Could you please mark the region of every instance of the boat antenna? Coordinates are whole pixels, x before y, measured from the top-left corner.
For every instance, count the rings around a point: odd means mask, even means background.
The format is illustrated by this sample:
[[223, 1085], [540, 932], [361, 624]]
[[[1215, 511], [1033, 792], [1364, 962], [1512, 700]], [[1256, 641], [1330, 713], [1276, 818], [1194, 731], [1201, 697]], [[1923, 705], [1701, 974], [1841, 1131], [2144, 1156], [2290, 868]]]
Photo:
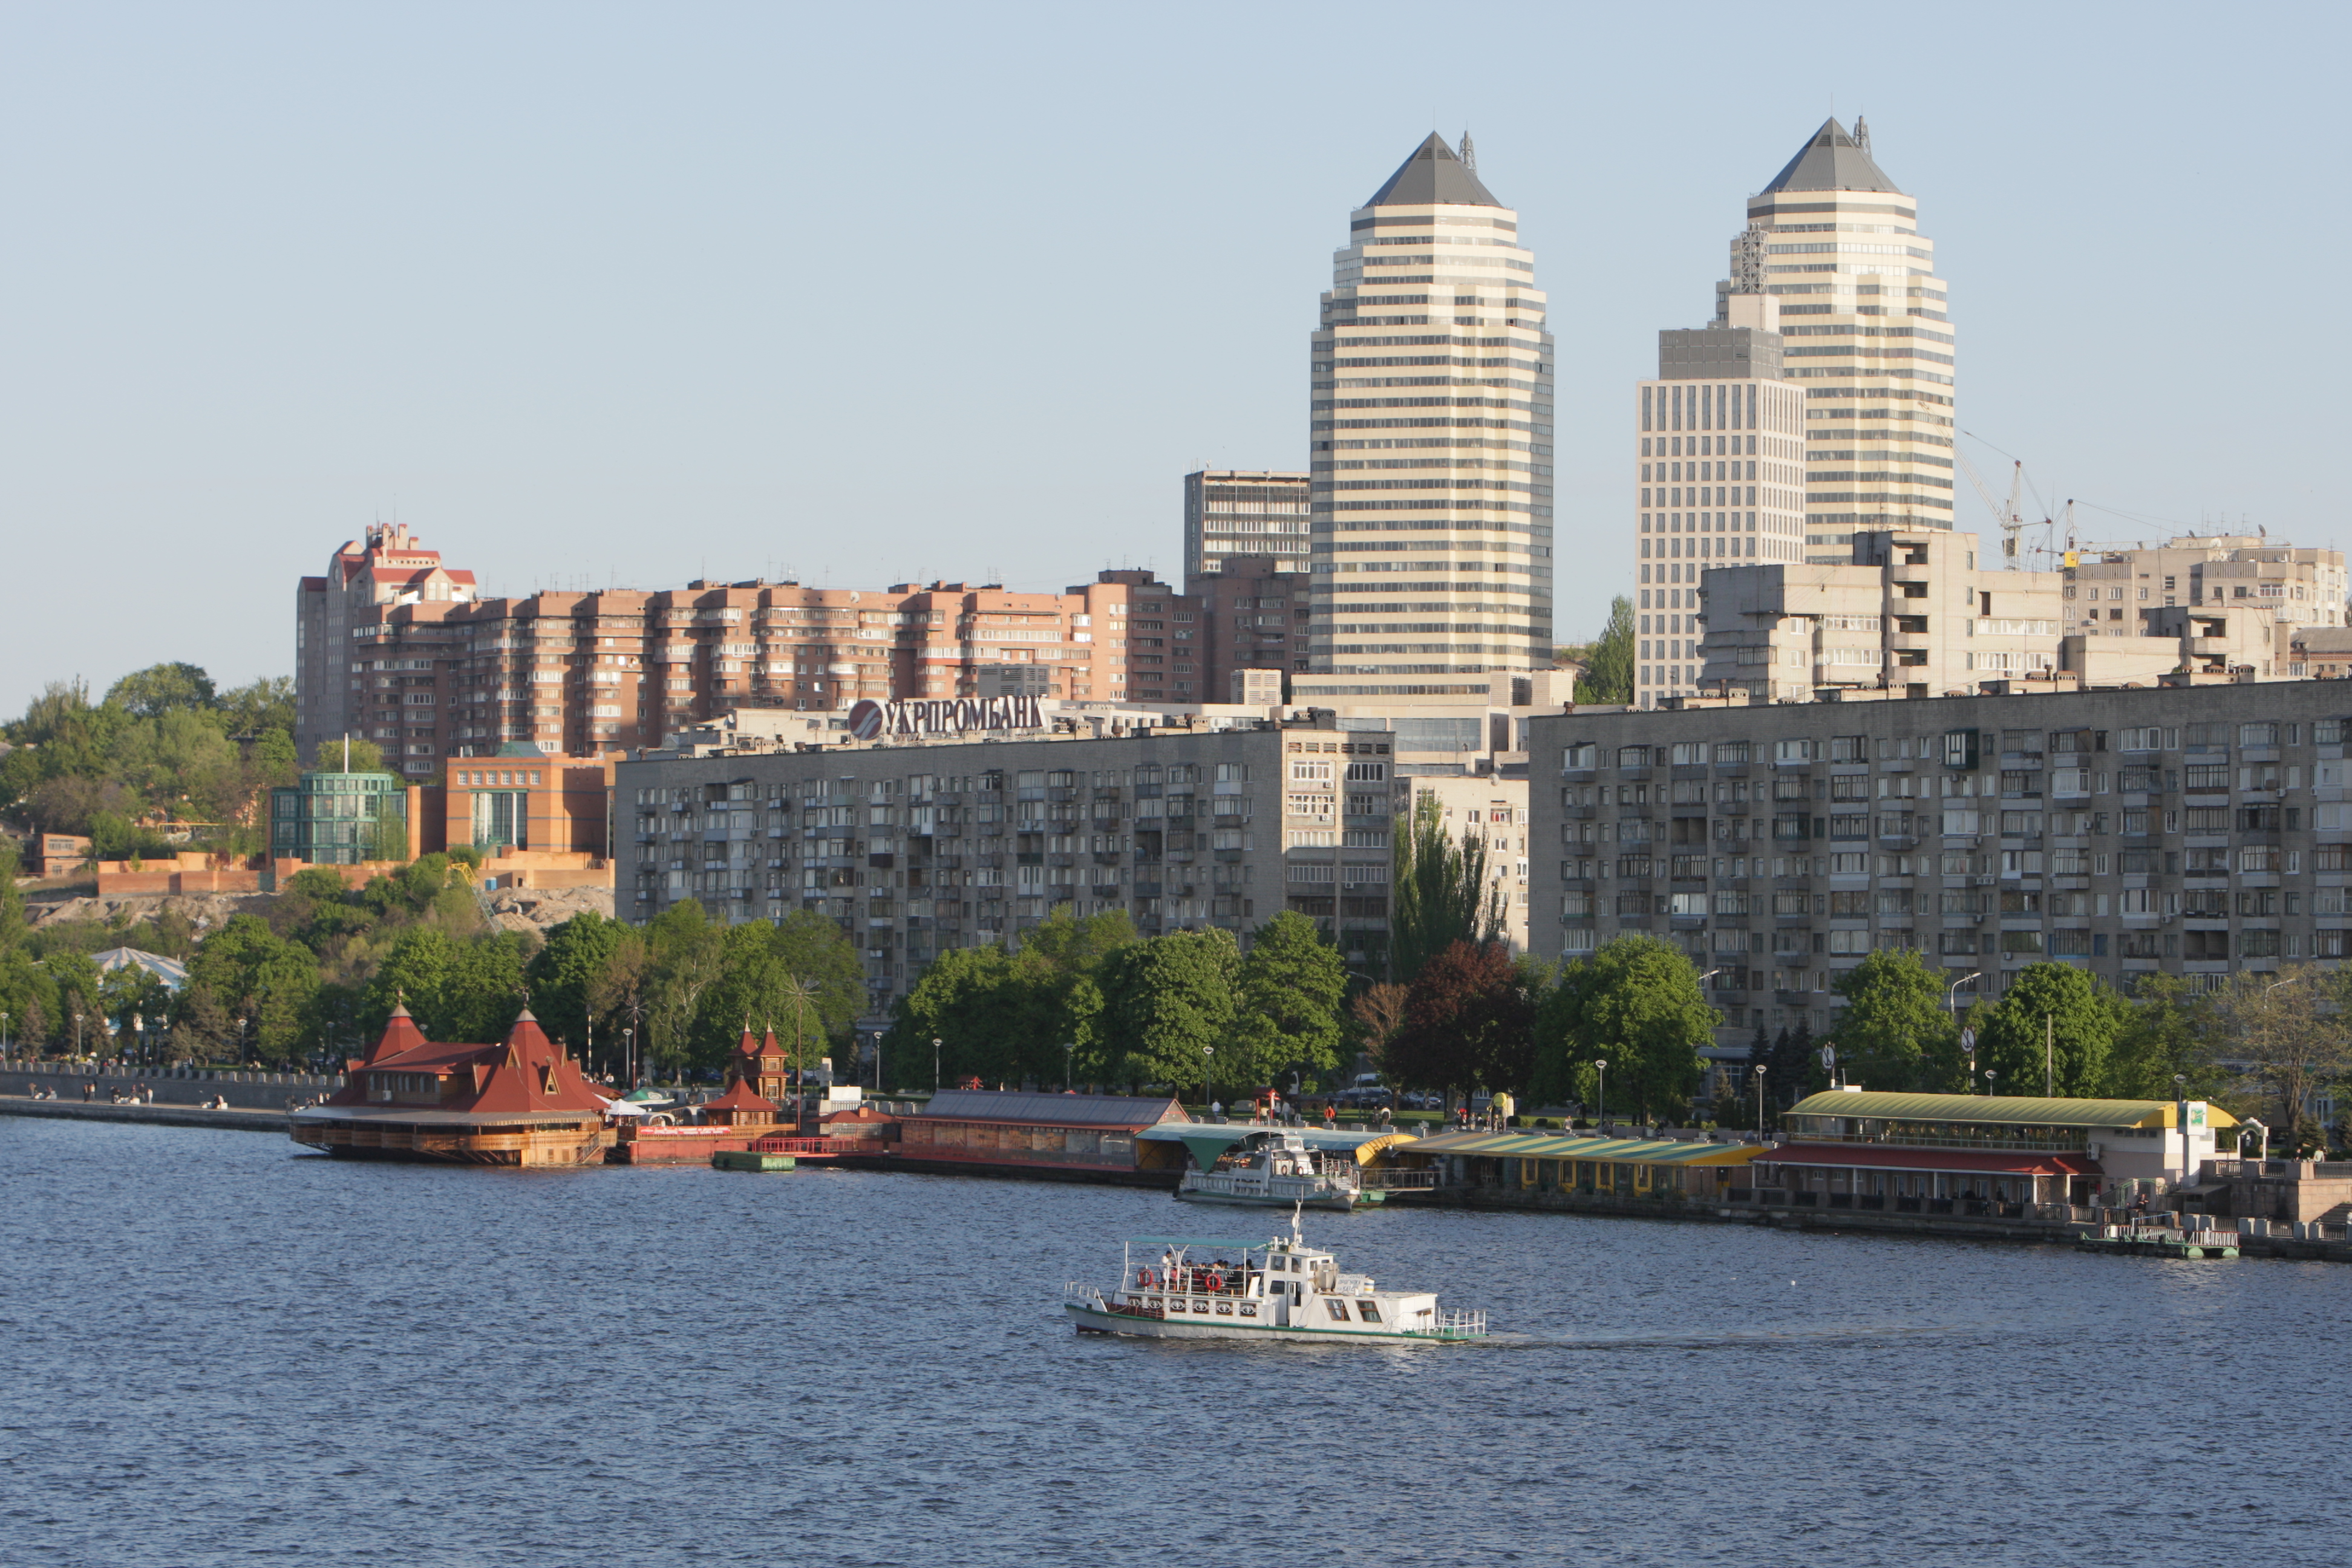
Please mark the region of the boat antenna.
[[1291, 1226], [1290, 1245], [1295, 1249], [1302, 1246], [1303, 1242], [1300, 1222], [1300, 1217], [1303, 1207], [1303, 1200], [1295, 1201]]

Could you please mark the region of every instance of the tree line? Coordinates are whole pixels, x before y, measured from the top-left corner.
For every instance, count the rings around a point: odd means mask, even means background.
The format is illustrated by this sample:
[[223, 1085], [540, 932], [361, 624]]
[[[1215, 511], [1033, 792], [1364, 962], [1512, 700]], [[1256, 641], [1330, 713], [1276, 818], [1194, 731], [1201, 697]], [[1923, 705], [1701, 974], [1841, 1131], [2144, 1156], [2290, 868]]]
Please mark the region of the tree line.
[[[171, 662], [126, 675], [94, 703], [82, 681], [51, 682], [17, 720], [0, 726], [10, 749], [0, 760], [0, 810], [32, 831], [89, 836], [97, 858], [121, 859], [196, 847], [247, 856], [265, 847], [262, 811], [269, 787], [294, 783], [299, 770], [292, 681], [270, 677], [223, 692], [200, 666]], [[187, 825], [185, 843], [173, 843], [149, 824], [157, 819]], [[354, 742], [368, 766], [382, 765], [373, 744]]]
[[[0, 1009], [15, 1048], [104, 1057], [142, 1049], [156, 1059], [260, 1063], [279, 1068], [331, 1067], [365, 1050], [397, 1005], [405, 1005], [429, 1038], [478, 1044], [501, 1039], [526, 1005], [553, 1036], [610, 1068], [618, 1064], [625, 1035], [646, 1069], [707, 1071], [722, 1062], [747, 1023], [798, 1045], [806, 1068], [843, 1050], [866, 998], [860, 957], [837, 923], [810, 912], [732, 928], [710, 921], [698, 902], [677, 904], [640, 930], [589, 910], [541, 933], [500, 929], [487, 918], [472, 886], [472, 852], [431, 855], [353, 889], [324, 868], [295, 873], [263, 913], [239, 914], [205, 931], [172, 910], [142, 922], [58, 921], [27, 930], [11, 847], [0, 843]], [[188, 981], [176, 994], [137, 965], [100, 973], [91, 953], [126, 945], [184, 962]]]

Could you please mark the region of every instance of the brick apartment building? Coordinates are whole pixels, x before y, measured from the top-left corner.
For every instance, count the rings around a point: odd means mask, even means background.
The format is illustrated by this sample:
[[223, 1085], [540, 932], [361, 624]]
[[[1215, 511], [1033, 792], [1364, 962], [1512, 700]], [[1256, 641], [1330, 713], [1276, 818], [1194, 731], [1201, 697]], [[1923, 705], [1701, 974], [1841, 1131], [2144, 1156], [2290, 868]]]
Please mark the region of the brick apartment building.
[[1274, 571], [1272, 560], [1235, 560], [1234, 572], [1203, 576], [1198, 595], [1181, 595], [1147, 571], [1110, 571], [1057, 594], [950, 582], [869, 589], [810, 587], [795, 583], [697, 581], [672, 591], [543, 592], [519, 598], [480, 596], [473, 574], [451, 570], [404, 528], [381, 526], [335, 552], [324, 575], [302, 578], [298, 594], [298, 742], [307, 756], [345, 734], [373, 740], [404, 777], [435, 775], [446, 757], [481, 757], [517, 742], [574, 756], [651, 744], [737, 707], [843, 711], [861, 699], [997, 696], [1015, 692], [1082, 700], [1125, 700], [1178, 704], [1228, 701], [1234, 668], [1297, 668], [1304, 648], [1304, 578]]

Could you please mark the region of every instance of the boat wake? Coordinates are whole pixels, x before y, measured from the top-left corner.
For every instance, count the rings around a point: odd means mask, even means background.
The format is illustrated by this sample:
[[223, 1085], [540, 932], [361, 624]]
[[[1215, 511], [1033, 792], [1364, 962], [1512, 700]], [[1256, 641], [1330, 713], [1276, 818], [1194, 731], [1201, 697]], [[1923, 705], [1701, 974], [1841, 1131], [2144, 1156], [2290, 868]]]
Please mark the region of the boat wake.
[[1859, 1345], [1918, 1338], [1999, 1331], [1994, 1325], [1948, 1324], [1914, 1324], [1910, 1325], [1846, 1325], [1775, 1330], [1736, 1330], [1616, 1335], [1550, 1335], [1497, 1331], [1475, 1342], [1489, 1350], [1564, 1349], [1598, 1351], [1679, 1350], [1727, 1348], [1787, 1343], [1818, 1343], [1828, 1340]]

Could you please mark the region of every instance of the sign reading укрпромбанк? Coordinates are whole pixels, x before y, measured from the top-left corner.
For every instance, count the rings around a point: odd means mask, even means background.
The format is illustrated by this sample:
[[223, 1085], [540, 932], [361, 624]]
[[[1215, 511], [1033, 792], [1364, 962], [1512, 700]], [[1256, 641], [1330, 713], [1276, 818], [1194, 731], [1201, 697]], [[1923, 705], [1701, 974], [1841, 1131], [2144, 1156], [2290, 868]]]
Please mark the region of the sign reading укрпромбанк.
[[847, 727], [856, 739], [870, 740], [890, 735], [933, 735], [1042, 729], [1046, 726], [1042, 701], [1035, 696], [1019, 695], [997, 698], [875, 701], [863, 700], [853, 706], [847, 716]]

